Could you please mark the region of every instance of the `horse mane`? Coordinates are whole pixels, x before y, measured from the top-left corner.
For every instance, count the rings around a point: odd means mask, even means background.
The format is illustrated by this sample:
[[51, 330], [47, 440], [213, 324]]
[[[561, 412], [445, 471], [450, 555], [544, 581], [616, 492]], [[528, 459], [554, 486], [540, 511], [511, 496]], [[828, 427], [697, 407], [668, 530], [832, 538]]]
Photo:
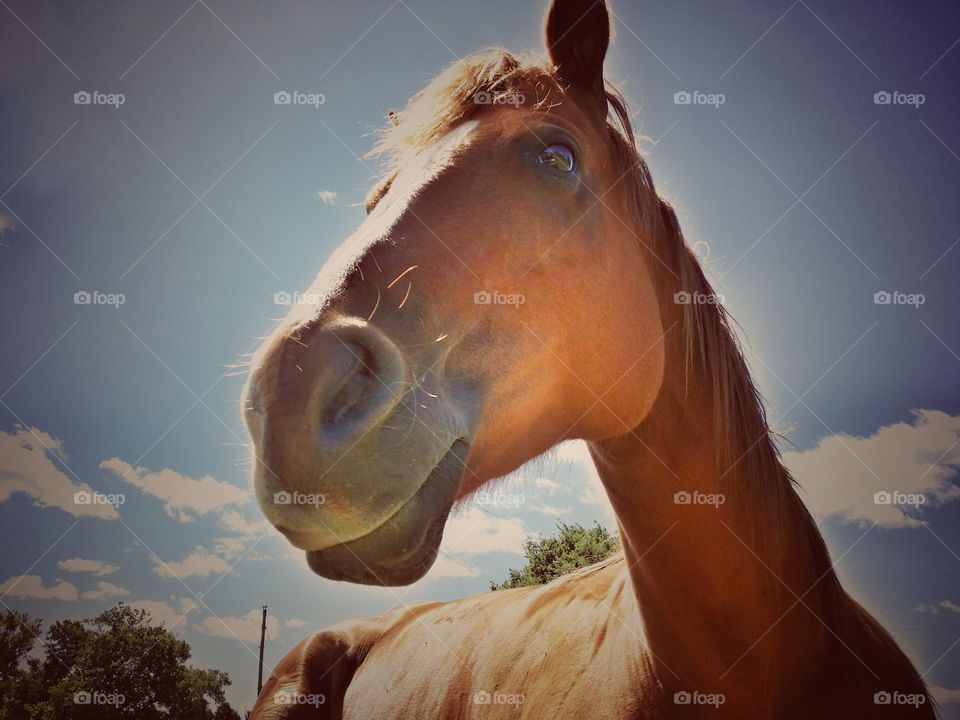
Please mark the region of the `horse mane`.
[[[711, 298], [717, 297], [693, 249], [686, 243], [674, 207], [657, 193], [648, 165], [639, 151], [627, 103], [619, 91], [608, 84], [606, 91], [608, 108], [607, 125], [617, 177], [623, 175], [634, 228], [652, 269], [663, 267], [665, 272], [651, 272], [665, 319], [679, 314], [680, 338], [671, 348], [688, 372], [698, 371], [712, 394], [714, 434], [717, 440], [717, 470], [727, 490], [769, 513], [776, 530], [772, 538], [755, 538], [782, 560], [789, 549], [779, 542], [788, 528], [795, 531], [808, 554], [807, 560], [821, 578], [808, 601], [830, 629], [847, 637], [876, 662], [904, 677], [933, 704], [925, 684], [889, 633], [845, 593], [833, 569], [828, 549], [806, 505], [797, 496], [794, 479], [784, 464], [768, 423], [763, 399], [753, 380], [734, 321], [721, 302], [675, 304], [674, 293], [685, 292]], [[369, 155], [384, 160], [384, 175], [372, 194], [383, 193], [398, 171], [409, 159], [485, 108], [475, 100], [479, 92], [496, 98], [523, 94], [525, 106], [536, 110], [562, 98], [563, 88], [552, 67], [497, 47], [454, 62], [411, 99], [403, 111], [390, 113], [390, 123], [379, 135], [379, 140]], [[869, 683], [856, 666], [856, 677], [834, 677], [835, 682]], [[795, 598], [784, 593], [781, 603], [788, 607]]]

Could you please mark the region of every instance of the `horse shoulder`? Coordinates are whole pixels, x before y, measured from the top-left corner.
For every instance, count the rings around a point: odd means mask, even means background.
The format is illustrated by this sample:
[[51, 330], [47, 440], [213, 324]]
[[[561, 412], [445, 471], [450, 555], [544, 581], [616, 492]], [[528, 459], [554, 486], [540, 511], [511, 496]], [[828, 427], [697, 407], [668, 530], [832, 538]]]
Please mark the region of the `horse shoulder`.
[[609, 703], [607, 717], [643, 717], [643, 707], [659, 695], [650, 671], [641, 623], [621, 555], [577, 571], [545, 585], [492, 592], [416, 609], [397, 618], [375, 643], [355, 675], [347, 693], [345, 718], [394, 718], [399, 707], [407, 718], [479, 718], [509, 711], [516, 717], [595, 716], [599, 704]]
[[371, 646], [387, 626], [382, 616], [348, 621], [317, 632], [301, 641], [284, 656], [274, 669], [258, 697], [249, 720], [299, 720], [303, 718], [327, 718], [334, 720], [342, 718], [345, 693], [356, 671]]

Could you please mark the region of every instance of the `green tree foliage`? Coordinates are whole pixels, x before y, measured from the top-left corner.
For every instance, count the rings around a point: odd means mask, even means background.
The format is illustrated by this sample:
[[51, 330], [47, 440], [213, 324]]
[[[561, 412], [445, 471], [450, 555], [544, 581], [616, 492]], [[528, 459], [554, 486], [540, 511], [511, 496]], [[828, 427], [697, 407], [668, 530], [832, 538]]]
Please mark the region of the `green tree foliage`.
[[579, 524], [567, 524], [560, 521], [557, 534], [525, 541], [526, 564], [521, 570], [509, 569], [509, 579], [500, 584], [490, 582], [491, 590], [515, 588], [545, 583], [579, 568], [598, 562], [608, 557], [619, 549], [619, 540], [605, 528], [597, 523], [594, 527], [586, 528]]
[[92, 619], [59, 621], [52, 624], [45, 635], [43, 658], [27, 657], [40, 635], [40, 621], [13, 611], [0, 612], [0, 720], [111, 720], [125, 718], [141, 720], [239, 720], [239, 715], [225, 702], [224, 691], [231, 681], [225, 672], [195, 668], [187, 664], [191, 654], [189, 645], [161, 626], [153, 625], [149, 613], [121, 603]]
[[40, 621], [31, 620], [26, 614], [13, 611], [8, 611], [0, 614], [0, 683], [5, 683], [17, 675], [20, 662], [32, 650], [35, 640], [40, 634]]

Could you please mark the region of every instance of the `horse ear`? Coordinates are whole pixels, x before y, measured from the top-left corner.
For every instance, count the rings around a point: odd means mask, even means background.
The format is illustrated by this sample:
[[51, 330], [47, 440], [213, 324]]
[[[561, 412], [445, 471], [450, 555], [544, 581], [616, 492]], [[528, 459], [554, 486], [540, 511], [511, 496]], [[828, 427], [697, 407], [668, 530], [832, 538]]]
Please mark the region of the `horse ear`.
[[609, 42], [610, 30], [609, 18], [605, 0], [552, 0], [546, 19], [546, 46], [558, 76], [563, 82], [588, 94], [606, 118], [606, 98], [603, 77], [603, 64]]

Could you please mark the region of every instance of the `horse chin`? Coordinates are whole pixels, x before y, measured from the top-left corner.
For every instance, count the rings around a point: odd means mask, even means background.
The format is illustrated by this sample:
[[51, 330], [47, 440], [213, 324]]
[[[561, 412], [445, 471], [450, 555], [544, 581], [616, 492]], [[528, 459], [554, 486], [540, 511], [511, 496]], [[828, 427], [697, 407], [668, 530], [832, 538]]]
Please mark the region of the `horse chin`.
[[412, 498], [384, 523], [364, 536], [323, 550], [307, 551], [306, 556], [309, 567], [317, 574], [330, 579], [370, 585], [395, 586], [411, 584], [425, 575], [436, 559], [446, 521], [460, 486], [469, 445], [465, 440], [456, 440]]

